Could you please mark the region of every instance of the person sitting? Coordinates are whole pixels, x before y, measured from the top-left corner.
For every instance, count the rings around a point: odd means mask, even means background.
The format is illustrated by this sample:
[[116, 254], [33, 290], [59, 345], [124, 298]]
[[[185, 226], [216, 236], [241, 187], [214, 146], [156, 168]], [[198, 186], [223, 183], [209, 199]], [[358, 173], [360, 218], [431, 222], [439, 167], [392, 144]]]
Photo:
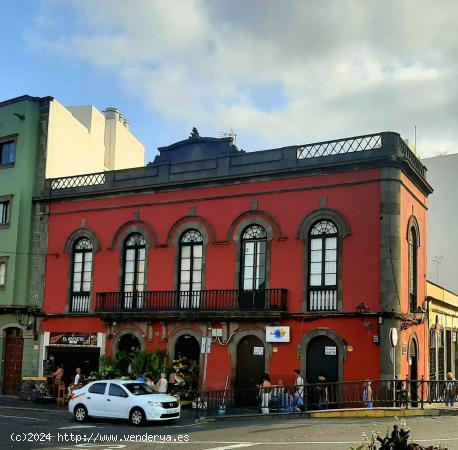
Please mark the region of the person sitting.
[[146, 383], [147, 379], [146, 381], [145, 375], [138, 375], [136, 379], [136, 381], [143, 383]]
[[152, 388], [153, 389], [155, 389], [155, 385], [150, 375], [146, 373], [142, 376], [145, 378], [146, 382], [146, 384]]
[[72, 384], [68, 387], [68, 396], [70, 397], [73, 391], [83, 386], [84, 382], [84, 376], [81, 372], [81, 368], [77, 366], [76, 371], [76, 373]]
[[161, 375], [159, 379], [156, 384], [156, 391], [159, 393], [167, 393], [168, 384], [165, 373], [161, 373]]
[[64, 367], [62, 363], [61, 362], [58, 366], [57, 370], [52, 374], [54, 382], [58, 382], [63, 380], [62, 379], [64, 375]]

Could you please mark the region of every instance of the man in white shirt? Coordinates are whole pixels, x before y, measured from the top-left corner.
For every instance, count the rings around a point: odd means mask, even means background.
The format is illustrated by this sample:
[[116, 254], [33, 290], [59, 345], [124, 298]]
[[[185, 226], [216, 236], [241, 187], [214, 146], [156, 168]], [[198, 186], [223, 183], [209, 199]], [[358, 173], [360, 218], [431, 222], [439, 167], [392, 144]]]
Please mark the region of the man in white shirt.
[[155, 388], [158, 393], [166, 393], [168, 384], [165, 373], [161, 373], [161, 377], [160, 378], [156, 384]]
[[73, 390], [74, 390], [80, 387], [84, 382], [84, 376], [81, 372], [81, 368], [77, 366], [76, 371], [76, 372], [73, 383], [69, 386], [68, 391], [68, 395], [70, 396]]

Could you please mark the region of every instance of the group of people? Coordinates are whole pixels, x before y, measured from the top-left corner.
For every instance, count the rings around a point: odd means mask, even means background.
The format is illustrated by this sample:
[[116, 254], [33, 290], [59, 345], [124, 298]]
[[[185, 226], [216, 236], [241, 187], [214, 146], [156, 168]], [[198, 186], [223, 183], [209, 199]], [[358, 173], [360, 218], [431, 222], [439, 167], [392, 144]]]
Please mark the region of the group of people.
[[[280, 378], [276, 384], [272, 384], [269, 374], [265, 373], [262, 382], [259, 386], [260, 390], [261, 404], [262, 413], [268, 413], [272, 405], [281, 412], [304, 411], [307, 409], [307, 401], [306, 382], [299, 369], [294, 369], [294, 385], [290, 387], [285, 386], [284, 381]], [[325, 382], [324, 374], [320, 374], [318, 378], [318, 384], [313, 387], [316, 389], [312, 392], [316, 393], [319, 405], [325, 405], [327, 402], [327, 395], [328, 393], [326, 385], [321, 384]]]
[[145, 383], [158, 393], [167, 393], [168, 387], [168, 382], [166, 378], [165, 372], [161, 373], [159, 378], [156, 383], [154, 383], [152, 375], [144, 372], [143, 376], [138, 377], [137, 380], [138, 381]]

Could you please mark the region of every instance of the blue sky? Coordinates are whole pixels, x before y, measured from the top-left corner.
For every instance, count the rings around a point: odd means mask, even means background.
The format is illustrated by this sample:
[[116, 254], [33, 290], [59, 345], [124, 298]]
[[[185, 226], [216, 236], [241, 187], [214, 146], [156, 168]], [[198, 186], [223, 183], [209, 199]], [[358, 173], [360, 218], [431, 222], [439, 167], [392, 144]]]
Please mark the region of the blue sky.
[[405, 138], [413, 139], [413, 126], [417, 126], [419, 156], [431, 156], [439, 152], [456, 152], [458, 114], [456, 106], [458, 102], [458, 38], [452, 32], [458, 11], [458, 2], [443, 2], [440, 11], [432, 1], [385, 1], [381, 10], [378, 2], [351, 0], [344, 2], [309, 2], [305, 0], [253, 0], [248, 3], [237, 0], [135, 0], [30, 0], [26, 1], [0, 0], [2, 15], [0, 38], [3, 60], [7, 63], [0, 71], [0, 100], [26, 94], [40, 96], [51, 95], [66, 105], [93, 104], [101, 110], [109, 106], [118, 107], [130, 121], [132, 130], [145, 145], [151, 160], [157, 148], [187, 137], [192, 127], [196, 126], [202, 135], [215, 136], [233, 129], [237, 134], [237, 145], [249, 151], [388, 130], [398, 131]]

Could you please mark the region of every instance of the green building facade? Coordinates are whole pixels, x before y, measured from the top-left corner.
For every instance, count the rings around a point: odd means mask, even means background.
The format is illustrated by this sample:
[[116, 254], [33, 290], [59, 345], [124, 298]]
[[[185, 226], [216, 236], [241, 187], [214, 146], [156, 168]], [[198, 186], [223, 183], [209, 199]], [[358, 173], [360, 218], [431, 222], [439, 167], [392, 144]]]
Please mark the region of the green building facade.
[[37, 376], [40, 345], [38, 338], [39, 319], [42, 300], [42, 287], [34, 288], [32, 281], [38, 286], [44, 270], [44, 256], [33, 249], [44, 249], [46, 253], [46, 243], [34, 242], [35, 228], [40, 228], [40, 216], [34, 212], [32, 200], [37, 188], [44, 182], [46, 145], [47, 119], [50, 97], [42, 98], [23, 96], [0, 103], [0, 354], [0, 393], [12, 393], [17, 391], [22, 376]]

